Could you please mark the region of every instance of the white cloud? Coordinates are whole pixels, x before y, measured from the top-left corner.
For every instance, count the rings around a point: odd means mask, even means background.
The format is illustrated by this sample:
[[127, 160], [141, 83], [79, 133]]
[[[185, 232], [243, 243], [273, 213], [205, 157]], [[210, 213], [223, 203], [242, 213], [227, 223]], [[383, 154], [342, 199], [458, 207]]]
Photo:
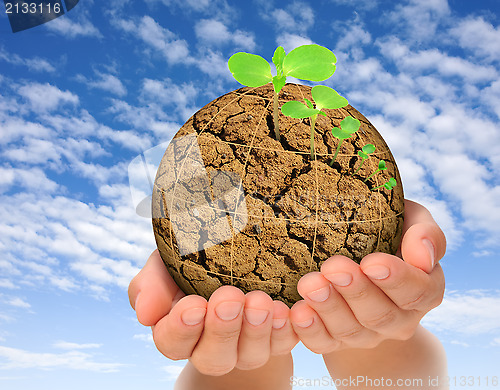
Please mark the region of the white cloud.
[[47, 72], [52, 73], [56, 71], [56, 68], [46, 59], [38, 57], [28, 58], [24, 58], [14, 53], [7, 53], [3, 47], [0, 47], [0, 60], [15, 65], [25, 66], [30, 70], [36, 72]]
[[387, 13], [384, 18], [393, 23], [397, 24], [401, 30], [405, 30], [407, 35], [410, 40], [420, 42], [429, 40], [435, 38], [437, 29], [441, 22], [447, 18], [451, 12], [447, 0], [408, 0], [402, 4], [398, 4], [393, 11]]
[[489, 334], [500, 331], [500, 312], [497, 307], [500, 307], [500, 291], [472, 290], [463, 292], [455, 291], [447, 291], [441, 305], [427, 314], [421, 323], [435, 332], [447, 332], [471, 336], [476, 336], [482, 334]]
[[144, 342], [149, 346], [154, 345], [154, 340], [152, 334], [152, 332], [149, 333], [135, 334], [133, 337], [134, 340], [139, 340]]
[[52, 111], [66, 104], [75, 105], [79, 105], [79, 100], [78, 96], [69, 91], [63, 91], [57, 87], [47, 83], [43, 84], [39, 83], [32, 83], [20, 87], [18, 93], [26, 99], [27, 99], [32, 110], [36, 112], [41, 112]]
[[20, 297], [15, 297], [7, 298], [3, 297], [3, 302], [11, 306], [27, 309], [31, 308], [31, 305]]
[[[152, 230], [149, 221], [136, 215], [129, 194], [128, 186], [116, 187], [107, 203], [112, 205], [96, 206], [92, 204], [86, 204], [70, 198], [45, 196], [41, 194], [18, 194], [1, 198], [0, 219], [0, 241], [5, 249], [4, 253], [10, 265], [2, 275], [16, 285], [36, 276], [38, 285], [45, 283], [51, 284], [63, 290], [82, 289], [85, 281], [100, 285], [115, 285], [125, 288], [138, 271], [137, 265], [142, 265], [154, 246]], [[64, 258], [64, 263], [54, 263], [51, 258]]]
[[162, 368], [167, 374], [167, 378], [165, 378], [169, 381], [176, 381], [183, 369], [185, 364], [183, 366], [179, 365], [175, 365], [171, 364], [163, 367]]
[[114, 75], [110, 74], [100, 73], [102, 72], [96, 72], [97, 78], [93, 80], [87, 78], [81, 74], [77, 76], [77, 80], [81, 82], [86, 84], [88, 88], [99, 89], [105, 91], [111, 92], [113, 94], [121, 97], [127, 94], [127, 91], [121, 80]]
[[40, 193], [54, 193], [60, 186], [55, 182], [47, 177], [44, 171], [39, 168], [24, 169], [20, 168], [13, 168], [9, 166], [0, 166], [0, 193], [6, 192], [14, 186], [16, 185], [20, 186], [29, 191], [36, 191]]
[[141, 99], [145, 104], [149, 104], [152, 102], [158, 102], [164, 105], [173, 105], [176, 107], [176, 111], [180, 120], [185, 121], [197, 111], [197, 107], [195, 105], [196, 99], [200, 92], [198, 88], [192, 83], [184, 83], [180, 85], [173, 83], [171, 79], [160, 80], [148, 79], [144, 79], [142, 86]]
[[341, 51], [357, 49], [361, 46], [370, 44], [372, 41], [372, 37], [369, 31], [366, 30], [364, 26], [360, 21], [357, 20], [352, 23], [341, 24], [339, 29], [344, 33], [339, 39], [336, 46], [336, 51]]
[[[44, 25], [48, 30], [61, 35], [62, 37], [72, 39], [86, 37], [102, 38], [102, 34], [89, 19], [89, 12], [86, 6], [84, 5], [78, 7], [79, 12], [71, 12]], [[91, 6], [94, 3], [90, 3]]]
[[435, 48], [416, 51], [412, 51], [410, 47], [399, 39], [391, 36], [390, 38], [377, 40], [376, 44], [380, 47], [382, 54], [394, 61], [399, 66], [400, 70], [420, 75], [429, 71], [433, 71], [442, 77], [452, 77], [456, 76], [472, 83], [480, 83], [498, 79], [498, 72], [494, 67], [487, 65], [482, 65], [457, 57], [451, 56]]
[[305, 45], [314, 43], [309, 38], [304, 36], [291, 33], [283, 33], [279, 34], [276, 40], [277, 45], [281, 46], [285, 49], [286, 53], [288, 53], [298, 46]]
[[226, 44], [233, 44], [238, 49], [253, 51], [256, 45], [253, 34], [238, 29], [234, 31], [230, 31], [224, 23], [215, 19], [202, 19], [197, 22], [195, 26], [195, 32], [198, 39], [204, 43], [204, 45], [211, 45], [218, 46]]
[[0, 370], [23, 369], [42, 369], [46, 370], [55, 369], [63, 369], [80, 370], [107, 373], [120, 371], [119, 370], [126, 365], [119, 363], [108, 363], [95, 361], [93, 355], [77, 351], [71, 351], [59, 354], [53, 353], [30, 352], [26, 350], [8, 347], [0, 346], [0, 359], [5, 360], [0, 366]]
[[192, 59], [189, 54], [188, 42], [182, 39], [178, 39], [176, 35], [168, 29], [163, 27], [150, 16], [144, 16], [138, 21], [120, 19], [114, 22], [117, 27], [139, 38], [151, 48], [154, 49], [153, 52], [158, 52], [162, 54], [168, 63], [172, 64], [183, 63], [192, 63]]
[[[144, 0], [148, 3], [154, 4], [155, 3], [161, 3], [168, 7], [175, 5], [183, 9], [187, 8], [191, 10], [199, 12], [207, 10], [211, 4], [215, 6], [214, 1], [206, 0]], [[219, 3], [221, 2], [216, 2]]]
[[495, 27], [490, 23], [486, 21], [481, 17], [469, 17], [469, 18], [462, 20], [450, 30], [451, 35], [458, 38], [460, 45], [464, 48], [469, 49], [478, 56], [483, 57], [490, 61], [500, 60], [500, 54], [498, 48], [500, 45], [500, 27]]
[[288, 2], [286, 8], [272, 8], [274, 3], [265, 0], [259, 2], [259, 9], [261, 18], [269, 23], [278, 31], [292, 33], [305, 34], [313, 26], [315, 18], [314, 12], [310, 5], [304, 2], [295, 0], [296, 1]]
[[53, 344], [54, 348], [60, 349], [71, 350], [90, 349], [94, 349], [99, 348], [103, 345], [102, 344], [90, 343], [84, 344], [80, 344], [72, 342], [62, 341], [58, 341]]

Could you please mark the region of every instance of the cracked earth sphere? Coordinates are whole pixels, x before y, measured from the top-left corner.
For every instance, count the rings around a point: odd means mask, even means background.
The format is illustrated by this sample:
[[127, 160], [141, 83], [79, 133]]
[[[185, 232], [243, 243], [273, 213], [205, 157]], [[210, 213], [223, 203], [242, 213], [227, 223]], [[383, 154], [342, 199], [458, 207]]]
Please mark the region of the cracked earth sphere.
[[[168, 147], [157, 172], [152, 200], [153, 228], [160, 255], [177, 284], [186, 294], [198, 294], [208, 298], [220, 285], [234, 285], [246, 292], [259, 289], [290, 306], [300, 298], [296, 286], [301, 276], [312, 271], [318, 271], [324, 261], [334, 254], [345, 255], [358, 263], [365, 255], [374, 252], [396, 253], [400, 242], [403, 222], [403, 192], [397, 167], [389, 148], [372, 124], [352, 106], [325, 111], [326, 116], [319, 115], [315, 127], [315, 159], [311, 160], [309, 119], [295, 119], [279, 114], [281, 141], [275, 140], [272, 107], [272, 88], [271, 84], [257, 88], [242, 88], [219, 97], [194, 114], [180, 129]], [[360, 129], [350, 138], [344, 141], [334, 164], [329, 166], [339, 141], [330, 132], [348, 115], [361, 121]], [[291, 100], [311, 99], [310, 87], [288, 83], [279, 94], [279, 105]], [[356, 172], [361, 163], [358, 153], [369, 142], [377, 148]], [[377, 168], [380, 159], [386, 162], [387, 170], [379, 172], [365, 181]], [[392, 177], [396, 179], [397, 185], [391, 190], [381, 186]]]

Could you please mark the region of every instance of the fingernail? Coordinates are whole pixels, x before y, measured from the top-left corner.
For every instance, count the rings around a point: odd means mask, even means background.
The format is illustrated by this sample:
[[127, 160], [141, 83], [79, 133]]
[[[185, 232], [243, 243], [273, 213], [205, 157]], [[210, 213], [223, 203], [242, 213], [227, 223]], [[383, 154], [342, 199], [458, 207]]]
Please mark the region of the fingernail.
[[304, 321], [299, 322], [295, 322], [294, 324], [300, 327], [304, 328], [308, 327], [312, 325], [314, 319], [312, 318], [309, 319]]
[[349, 273], [336, 273], [332, 274], [326, 275], [327, 279], [328, 279], [333, 283], [338, 286], [348, 286], [352, 281], [352, 275]]
[[141, 294], [140, 292], [139, 292], [136, 297], [133, 308], [134, 308], [135, 311], [137, 311], [138, 301], [139, 303], [139, 298]]
[[269, 314], [269, 311], [265, 310], [246, 308], [244, 311], [245, 317], [247, 321], [251, 324], [255, 326], [261, 325], [267, 318]]
[[428, 250], [430, 255], [431, 263], [431, 269], [433, 269], [435, 261], [435, 250], [434, 246], [430, 240], [425, 238], [422, 241], [424, 245]]
[[215, 310], [216, 314], [219, 318], [223, 320], [228, 321], [235, 319], [242, 311], [243, 307], [242, 303], [238, 302], [223, 302], [216, 306]]
[[310, 293], [306, 295], [309, 299], [315, 302], [323, 302], [329, 297], [330, 293], [330, 288], [331, 287], [327, 286], [311, 292]]
[[275, 329], [279, 329], [283, 328], [286, 323], [287, 319], [285, 318], [280, 318], [282, 319], [276, 318], [278, 319], [273, 319], [272, 327]]
[[372, 279], [381, 280], [385, 279], [389, 276], [390, 272], [389, 268], [385, 266], [381, 265], [372, 265], [374, 266], [370, 266], [363, 270], [363, 273]]
[[204, 308], [193, 308], [185, 311], [181, 314], [181, 319], [184, 324], [193, 326], [194, 325], [198, 325], [204, 318], [206, 313], [206, 309]]

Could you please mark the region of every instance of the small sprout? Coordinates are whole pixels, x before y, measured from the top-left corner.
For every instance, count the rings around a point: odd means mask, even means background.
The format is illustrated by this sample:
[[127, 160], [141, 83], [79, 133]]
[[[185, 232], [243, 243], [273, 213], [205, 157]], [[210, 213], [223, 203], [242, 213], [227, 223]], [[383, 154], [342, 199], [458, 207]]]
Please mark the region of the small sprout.
[[372, 191], [377, 189], [383, 187], [389, 190], [392, 190], [397, 184], [397, 180], [391, 177], [388, 182], [385, 183], [376, 187], [372, 188]]
[[330, 166], [333, 166], [333, 162], [334, 162], [339, 152], [344, 139], [350, 138], [360, 127], [360, 121], [350, 116], [348, 116], [341, 121], [340, 128], [334, 127], [332, 131], [333, 136], [339, 139], [336, 151], [330, 163]]
[[318, 114], [325, 115], [321, 110], [325, 108], [328, 109], [334, 109], [343, 107], [349, 104], [347, 100], [330, 87], [318, 85], [311, 89], [311, 94], [315, 104], [315, 108], [311, 101], [305, 98], [305, 103], [294, 101], [287, 102], [282, 106], [281, 110], [284, 115], [297, 119], [310, 117], [311, 129], [311, 133], [310, 137], [311, 143], [311, 159], [314, 159], [314, 130], [315, 124]]
[[287, 55], [283, 47], [279, 46], [275, 51], [272, 60], [276, 68], [277, 73], [276, 76], [272, 76], [270, 64], [263, 58], [257, 55], [243, 52], [236, 53], [229, 58], [228, 62], [228, 66], [235, 79], [242, 84], [251, 87], [259, 87], [271, 82], [274, 88], [273, 105], [273, 116], [276, 139], [280, 140], [278, 116], [278, 94], [286, 83], [286, 77], [289, 76], [302, 80], [317, 81], [322, 81], [327, 79], [332, 76], [336, 69], [336, 58], [333, 52], [326, 48], [318, 45], [313, 44], [311, 45], [303, 45], [296, 48]]
[[353, 176], [360, 170], [365, 160], [369, 157], [368, 155], [374, 152], [376, 148], [375, 147], [373, 144], [368, 144], [364, 146], [363, 147], [361, 151], [358, 151], [358, 154], [362, 159], [360, 166], [358, 168], [352, 175]]
[[368, 177], [363, 181], [365, 182], [369, 180], [369, 179], [377, 173], [384, 170], [387, 170], [386, 164], [384, 160], [380, 160], [378, 166], [377, 170], [374, 172]]

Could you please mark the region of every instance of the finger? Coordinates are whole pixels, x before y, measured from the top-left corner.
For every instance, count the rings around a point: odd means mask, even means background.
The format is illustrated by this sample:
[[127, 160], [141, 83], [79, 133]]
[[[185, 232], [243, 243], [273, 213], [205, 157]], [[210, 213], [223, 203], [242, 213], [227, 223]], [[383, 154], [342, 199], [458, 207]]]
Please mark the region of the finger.
[[332, 352], [340, 347], [340, 341], [337, 340], [331, 337], [320, 318], [312, 308], [304, 301], [297, 301], [292, 307], [290, 311], [290, 318], [294, 331], [305, 346], [314, 353], [321, 354]]
[[343, 347], [358, 348], [366, 348], [367, 346], [376, 345], [374, 342], [379, 340], [377, 333], [361, 325], [342, 296], [335, 289], [330, 282], [319, 272], [312, 272], [305, 275], [300, 279], [297, 287], [300, 294], [311, 308], [317, 313], [327, 330], [330, 336], [334, 339], [340, 341]]
[[286, 304], [280, 301], [273, 301], [273, 318], [271, 338], [271, 355], [280, 355], [289, 353], [299, 341], [298, 337], [294, 331], [289, 318], [290, 309]]
[[186, 359], [190, 357], [202, 333], [204, 325], [204, 319], [206, 312], [207, 302], [203, 297], [195, 295], [189, 295], [181, 299], [172, 309], [170, 313], [158, 321], [156, 325], [152, 327], [153, 331], [153, 339], [158, 350], [167, 357], [173, 360]]
[[446, 249], [446, 239], [443, 232], [436, 223], [427, 209], [419, 204], [405, 199], [405, 217], [403, 229], [403, 236], [401, 244], [401, 255], [405, 261], [429, 273], [437, 262], [444, 256]]
[[400, 323], [405, 323], [405, 318], [408, 314], [401, 310], [361, 271], [360, 266], [347, 257], [341, 256], [334, 256], [326, 261], [321, 268], [321, 274], [332, 283], [335, 289], [343, 298], [360, 324], [365, 327], [383, 335], [391, 336], [400, 329]]
[[361, 262], [360, 267], [363, 273], [369, 277], [372, 282], [377, 286], [400, 308], [407, 311], [418, 311], [424, 314], [441, 303], [444, 293], [445, 285], [443, 272], [439, 264], [435, 266], [432, 272], [428, 274], [422, 270], [402, 261], [397, 257], [382, 253], [374, 253], [365, 257]]
[[184, 295], [175, 283], [166, 268], [157, 249], [150, 256], [142, 270], [134, 277], [129, 286], [128, 293], [131, 306], [135, 309], [139, 322], [146, 326], [151, 326], [155, 324], [170, 311], [174, 299], [178, 299]]
[[246, 294], [243, 320], [241, 332], [239, 337], [238, 348], [238, 360], [235, 368], [246, 370], [255, 369], [262, 366], [269, 360], [271, 348], [270, 343], [273, 318], [273, 302], [269, 295], [261, 291], [252, 291]]
[[204, 330], [196, 347], [191, 357], [191, 361], [196, 368], [203, 374], [215, 376], [226, 374], [234, 368], [237, 362], [237, 347], [242, 324], [243, 310], [245, 302], [245, 296], [242, 291], [232, 286], [222, 286], [213, 293], [208, 302]]

